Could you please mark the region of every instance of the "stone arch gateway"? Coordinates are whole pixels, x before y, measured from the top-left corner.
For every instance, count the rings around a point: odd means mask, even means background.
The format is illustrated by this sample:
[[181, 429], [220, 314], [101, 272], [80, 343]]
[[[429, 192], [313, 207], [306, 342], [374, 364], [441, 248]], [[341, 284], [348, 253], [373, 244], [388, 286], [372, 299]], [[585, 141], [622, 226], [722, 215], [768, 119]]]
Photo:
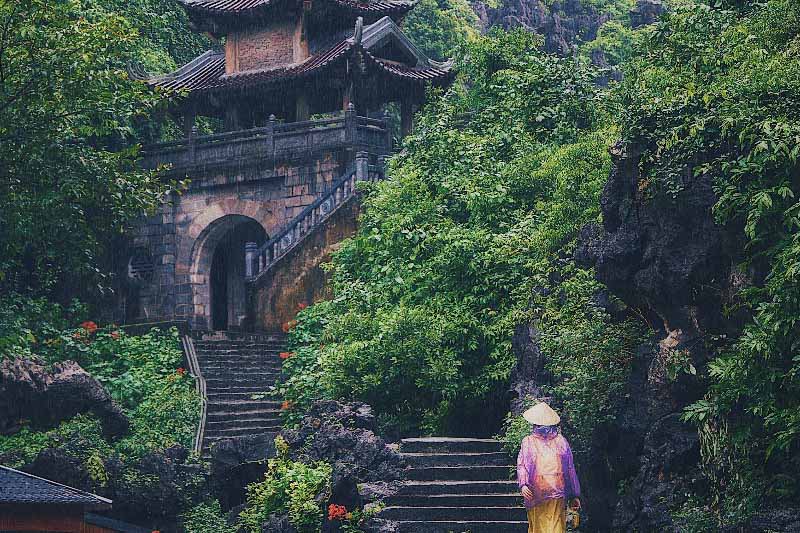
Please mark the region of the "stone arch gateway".
[[258, 220], [244, 215], [236, 214], [227, 214], [213, 221], [203, 230], [196, 240], [192, 251], [188, 290], [192, 296], [191, 322], [196, 326], [218, 330], [241, 329], [245, 326], [247, 297], [245, 283], [245, 243], [254, 242], [260, 246], [267, 240], [267, 232]]

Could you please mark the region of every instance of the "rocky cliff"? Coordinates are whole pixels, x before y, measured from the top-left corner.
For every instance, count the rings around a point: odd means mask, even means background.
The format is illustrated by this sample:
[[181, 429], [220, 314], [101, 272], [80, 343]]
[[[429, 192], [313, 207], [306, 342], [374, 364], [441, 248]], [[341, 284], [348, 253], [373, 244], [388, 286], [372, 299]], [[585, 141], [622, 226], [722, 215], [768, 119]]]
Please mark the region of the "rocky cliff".
[[[556, 0], [551, 2], [542, 0], [502, 0], [497, 7], [492, 7], [480, 0], [476, 0], [472, 5], [480, 20], [484, 31], [494, 26], [506, 29], [523, 28], [541, 35], [545, 38], [545, 51], [562, 55], [569, 55], [573, 53], [578, 44], [594, 40], [600, 27], [612, 18], [612, 11], [607, 8], [598, 8], [597, 4], [584, 0]], [[652, 23], [662, 14], [665, 8], [661, 0], [638, 0], [628, 14], [631, 27], [637, 27]], [[627, 3], [619, 0], [620, 5]]]
[[[625, 392], [618, 404], [616, 422], [598, 430], [594, 441], [595, 459], [585, 472], [588, 490], [594, 494], [590, 508], [593, 530], [684, 531], [676, 513], [689, 495], [704, 493], [699, 467], [700, 444], [696, 428], [680, 421], [684, 407], [703, 396], [705, 387], [697, 374], [716, 352], [718, 341], [739, 335], [748, 317], [725, 312], [742, 288], [762, 280], [762, 271], [738, 271], [741, 228], [721, 227], [715, 221], [711, 208], [717, 201], [710, 176], [700, 175], [674, 196], [650, 191], [639, 172], [639, 154], [635, 147], [618, 145], [612, 149], [613, 167], [602, 196], [603, 224], [584, 227], [574, 259], [581, 265], [594, 267], [597, 276], [614, 294], [643, 315], [651, 325], [652, 337], [639, 348]], [[788, 519], [780, 512], [768, 511], [742, 527], [741, 531], [764, 531], [756, 524], [768, 524], [771, 531], [795, 531], [800, 525], [797, 518]]]

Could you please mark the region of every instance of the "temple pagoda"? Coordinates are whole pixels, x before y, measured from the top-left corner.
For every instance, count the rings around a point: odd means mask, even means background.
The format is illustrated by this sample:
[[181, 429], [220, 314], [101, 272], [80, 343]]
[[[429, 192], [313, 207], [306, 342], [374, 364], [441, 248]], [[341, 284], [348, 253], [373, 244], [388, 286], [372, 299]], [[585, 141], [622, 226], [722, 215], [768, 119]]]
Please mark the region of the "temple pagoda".
[[151, 84], [167, 92], [184, 94], [177, 112], [184, 117], [184, 128], [190, 132], [196, 115], [220, 117], [228, 131], [264, 126], [272, 116], [283, 122], [306, 121], [312, 116], [355, 109], [364, 116], [382, 111], [388, 102], [399, 102], [401, 109], [403, 134], [410, 131], [413, 113], [424, 98], [426, 84], [445, 84], [451, 79], [451, 65], [429, 59], [403, 34], [399, 26], [404, 16], [415, 4], [415, 0], [181, 0], [195, 30], [205, 32], [220, 44], [218, 49], [208, 51], [172, 73], [150, 78]]

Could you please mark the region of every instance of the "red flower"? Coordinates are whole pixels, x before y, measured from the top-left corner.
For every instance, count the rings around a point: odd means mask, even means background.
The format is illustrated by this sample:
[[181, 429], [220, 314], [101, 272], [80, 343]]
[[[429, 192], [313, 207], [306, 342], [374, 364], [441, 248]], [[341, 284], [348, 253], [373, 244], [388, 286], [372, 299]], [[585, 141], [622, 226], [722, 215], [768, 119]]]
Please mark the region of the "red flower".
[[328, 511], [328, 519], [331, 521], [344, 519], [346, 517], [347, 513], [346, 507], [344, 506], [334, 504], [330, 504]]
[[293, 356], [295, 354], [292, 352], [280, 352], [279, 355], [280, 358], [284, 360], [285, 360]]
[[182, 367], [178, 368], [177, 371], [176, 371], [178, 375], [183, 376], [186, 372], [187, 371], [183, 368]]
[[291, 408], [292, 406], [292, 402], [287, 400], [286, 400], [282, 402], [281, 406], [281, 410], [287, 410]]
[[303, 310], [309, 306], [305, 303], [302, 302], [298, 304], [298, 309], [302, 311]]
[[110, 337], [115, 340], [119, 340], [121, 336], [120, 332], [118, 331], [113, 331], [110, 333]]
[[296, 320], [290, 320], [290, 321], [282, 325], [282, 330], [286, 333], [290, 332], [296, 325], [297, 327], [298, 321]]
[[80, 327], [90, 334], [94, 333], [98, 328], [97, 324], [95, 322], [91, 321], [85, 321], [80, 324]]

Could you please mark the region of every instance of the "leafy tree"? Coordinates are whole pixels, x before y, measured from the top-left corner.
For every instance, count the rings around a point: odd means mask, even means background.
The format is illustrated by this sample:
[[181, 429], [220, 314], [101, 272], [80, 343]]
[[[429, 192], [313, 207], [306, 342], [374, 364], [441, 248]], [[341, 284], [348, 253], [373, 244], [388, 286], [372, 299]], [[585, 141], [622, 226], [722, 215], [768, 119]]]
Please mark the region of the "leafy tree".
[[[596, 285], [588, 274], [556, 259], [570, 256], [580, 226], [598, 217], [599, 195], [610, 165], [607, 148], [612, 132], [605, 129], [592, 72], [584, 63], [542, 54], [539, 37], [520, 31], [492, 35], [470, 44], [460, 62], [461, 81], [449, 92], [435, 99], [421, 116], [415, 134], [407, 139], [404, 152], [393, 160], [388, 181], [368, 190], [358, 234], [336, 253], [332, 266], [335, 299], [304, 311], [294, 338], [294, 355], [285, 366], [289, 378], [282, 391], [299, 410], [317, 395], [361, 399], [373, 405], [384, 420], [408, 431], [459, 431], [456, 414], [468, 405], [490, 416], [489, 405], [505, 409], [500, 399], [515, 361], [510, 338], [517, 323], [538, 318], [555, 351], [568, 340], [556, 331], [567, 319], [555, 312], [560, 293], [584, 312]], [[619, 344], [601, 342], [598, 336], [620, 337], [598, 311], [594, 329], [570, 345], [594, 346], [579, 364], [592, 366], [595, 358], [612, 358]], [[619, 365], [605, 365], [591, 394], [603, 399], [624, 376], [626, 350], [621, 350]], [[553, 293], [552, 300], [531, 304], [534, 288]], [[559, 364], [558, 373], [580, 379], [578, 367]], [[574, 277], [577, 287], [567, 293], [566, 281]]]
[[137, 33], [123, 17], [78, 1], [17, 0], [0, 2], [0, 205], [0, 286], [4, 290], [31, 290], [39, 294], [61, 296], [73, 293], [86, 280], [102, 285], [102, 258], [109, 243], [129, 219], [157, 205], [168, 188], [154, 174], [136, 169], [137, 150], [125, 147], [133, 137], [133, 121], [150, 115], [159, 101], [143, 84], [129, 80], [124, 67], [127, 61], [136, 57]]
[[452, 57], [460, 44], [475, 38], [478, 34], [478, 18], [467, 0], [421, 0], [406, 18], [404, 22], [404, 31], [413, 42], [426, 54], [430, 57], [437, 60], [444, 60]]

